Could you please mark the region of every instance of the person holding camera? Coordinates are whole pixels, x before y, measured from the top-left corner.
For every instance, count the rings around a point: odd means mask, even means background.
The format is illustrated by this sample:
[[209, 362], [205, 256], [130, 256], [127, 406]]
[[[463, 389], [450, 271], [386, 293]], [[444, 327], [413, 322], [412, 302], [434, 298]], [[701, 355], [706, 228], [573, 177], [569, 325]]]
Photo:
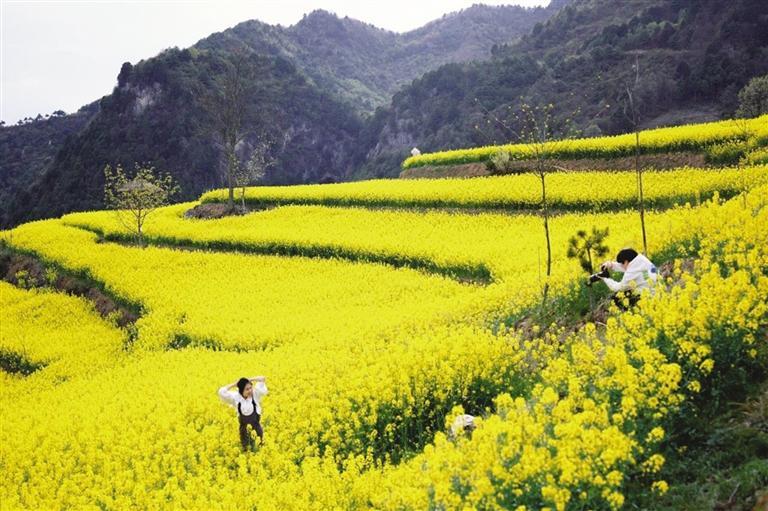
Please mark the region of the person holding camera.
[[[625, 299], [629, 301], [629, 306], [634, 306], [638, 301], [640, 297], [639, 293], [645, 290], [651, 290], [658, 278], [658, 269], [647, 257], [631, 248], [625, 248], [618, 253], [615, 261], [607, 261], [601, 265], [601, 271], [590, 276], [588, 286], [601, 279], [613, 293], [613, 300], [620, 309], [627, 310]], [[623, 273], [623, 278], [619, 282], [610, 277], [610, 271]]]
[[[238, 414], [240, 438], [244, 452], [255, 445], [248, 429], [249, 425], [253, 428], [260, 440], [259, 445], [263, 444], [263, 429], [260, 422], [262, 412], [261, 403], [262, 397], [268, 393], [266, 385], [266, 376], [258, 376], [250, 378], [240, 378], [237, 382], [222, 386], [218, 391], [219, 397], [225, 402], [236, 409]], [[236, 393], [229, 391], [234, 387], [238, 388]]]

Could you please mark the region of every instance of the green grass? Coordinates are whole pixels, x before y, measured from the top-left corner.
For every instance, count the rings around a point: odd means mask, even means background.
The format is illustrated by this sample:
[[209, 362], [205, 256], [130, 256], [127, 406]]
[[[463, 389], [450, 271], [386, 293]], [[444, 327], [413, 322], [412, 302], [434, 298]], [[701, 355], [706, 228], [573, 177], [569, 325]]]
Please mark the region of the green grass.
[[[661, 473], [650, 479], [636, 473], [627, 485], [625, 509], [669, 511], [676, 510], [694, 511], [711, 510], [746, 511], [768, 509], [768, 369], [763, 365], [736, 364], [722, 370], [703, 383], [704, 389], [697, 399], [689, 401], [663, 425], [669, 436], [661, 451], [666, 461]], [[498, 328], [515, 326], [525, 332], [535, 326], [538, 333], [562, 329], [573, 331], [588, 321], [597, 321], [602, 316], [619, 312], [606, 309], [610, 294], [604, 286], [594, 285], [591, 306], [588, 288], [581, 282], [575, 282], [566, 292], [550, 297], [545, 305], [539, 304], [501, 322]], [[671, 261], [679, 262], [696, 253], [697, 239], [667, 246], [664, 251], [652, 256], [658, 266]], [[651, 482], [661, 479], [669, 483], [669, 491], [661, 496], [650, 491]], [[764, 352], [760, 357], [763, 361], [768, 358]], [[768, 324], [763, 330], [768, 338]], [[759, 500], [764, 507], [755, 507]]]
[[662, 452], [668, 461], [659, 476], [669, 482], [671, 488], [663, 497], [650, 494], [647, 481], [632, 481], [627, 501], [631, 509], [666, 510], [752, 510], [760, 497], [768, 488], [768, 378], [763, 374], [753, 376], [763, 381], [742, 389], [742, 394], [729, 403], [715, 407], [699, 406], [697, 416], [692, 420], [685, 421], [685, 431], [676, 431]]

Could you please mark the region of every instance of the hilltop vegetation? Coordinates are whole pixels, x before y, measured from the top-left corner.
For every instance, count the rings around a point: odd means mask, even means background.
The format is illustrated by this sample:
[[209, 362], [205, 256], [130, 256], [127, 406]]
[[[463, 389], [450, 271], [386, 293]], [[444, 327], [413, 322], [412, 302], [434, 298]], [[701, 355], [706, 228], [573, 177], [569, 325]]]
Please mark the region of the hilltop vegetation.
[[323, 10], [317, 10], [307, 15], [295, 25], [285, 28], [268, 26], [256, 21], [246, 22], [220, 34], [215, 34], [195, 45], [201, 48], [233, 47], [242, 42], [248, 46], [268, 54], [276, 53], [294, 62], [324, 90], [350, 104], [360, 113], [371, 114], [377, 107], [386, 106], [395, 92], [400, 88], [426, 72], [449, 62], [461, 62], [488, 58], [493, 45], [504, 44], [529, 32], [536, 23], [546, 21], [564, 2], [555, 2], [547, 8], [525, 8], [512, 5], [504, 6], [477, 5], [446, 15], [415, 30], [399, 34], [378, 28], [346, 17], [342, 18]]
[[69, 139], [76, 136], [97, 111], [97, 105], [92, 104], [71, 115], [55, 115], [14, 127], [0, 128], [0, 205], [0, 214], [4, 214], [9, 204], [15, 200], [25, 204], [30, 198], [24, 195], [31, 185], [35, 183], [46, 171], [54, 160], [60, 147]]
[[637, 93], [642, 128], [712, 120], [733, 115], [738, 105], [737, 93], [753, 77], [768, 74], [768, 37], [764, 28], [768, 20], [768, 4], [758, 0], [738, 0], [731, 2], [680, 0], [671, 1], [641, 0], [618, 2], [607, 0], [575, 0], [518, 42], [497, 48], [489, 61], [448, 65], [429, 73], [395, 95], [390, 109], [379, 112], [369, 154], [360, 176], [397, 176], [396, 163], [408, 156], [408, 149], [416, 145], [424, 152], [510, 142], [511, 134], [494, 123], [486, 130], [486, 120], [499, 118], [511, 123], [507, 109], [518, 110], [521, 102], [556, 105], [556, 118], [572, 117], [574, 126], [589, 135], [625, 133], [633, 129], [629, 117], [624, 113], [626, 88], [635, 78], [634, 64], [640, 64], [640, 80]]
[[[370, 111], [389, 102], [393, 90], [443, 63], [488, 57], [492, 45], [515, 39], [551, 14], [555, 9], [475, 6], [401, 35], [322, 11], [314, 11], [292, 27], [272, 26], [253, 20], [208, 37], [187, 49], [172, 48], [136, 64], [125, 63], [120, 69], [114, 91], [100, 100], [90, 122], [65, 139], [61, 134], [44, 152], [51, 157], [39, 166], [30, 139], [44, 139], [47, 124], [33, 123], [21, 128], [7, 127], [1, 131], [9, 147], [7, 157], [0, 162], [0, 175], [23, 173], [20, 186], [7, 191], [8, 199], [0, 207], [2, 225], [101, 206], [101, 172], [105, 164], [132, 166], [134, 162], [149, 162], [171, 173], [181, 185], [184, 199], [193, 199], [203, 191], [222, 185], [221, 155], [204, 108], [204, 96], [220, 86], [215, 80], [224, 73], [225, 61], [237, 53], [248, 53], [248, 70], [253, 74], [251, 94], [246, 98], [245, 130], [250, 140], [265, 135], [272, 144], [276, 164], [266, 177], [273, 185], [346, 179], [366, 153], [358, 138]], [[26, 147], [26, 151], [11, 151], [13, 147]]]
[[[253, 95], [248, 98], [249, 109], [261, 113], [245, 116], [249, 142], [266, 133], [273, 142], [274, 165], [266, 175], [266, 184], [331, 182], [373, 177], [396, 177], [412, 146], [425, 152], [511, 142], [509, 132], [481, 129], [490, 114], [499, 117], [517, 106], [522, 95], [529, 104], [552, 103], [558, 116], [574, 115], [574, 126], [588, 136], [628, 132], [622, 95], [637, 60], [643, 77], [637, 91], [643, 128], [684, 122], [716, 120], [737, 110], [738, 93], [750, 78], [767, 74], [766, 3], [755, 0], [724, 2], [637, 0], [617, 3], [606, 0], [557, 1], [544, 10], [476, 6], [400, 36], [353, 20], [317, 11], [292, 27], [274, 27], [253, 21], [213, 35], [184, 50], [173, 49], [134, 65], [123, 65], [115, 91], [101, 100], [91, 122], [65, 141], [39, 152], [27, 141], [37, 122], [21, 128], [3, 128], [8, 144], [28, 151], [8, 151], [12, 159], [2, 161], [0, 175], [24, 173], [2, 204], [2, 225], [74, 211], [101, 207], [101, 171], [106, 164], [149, 162], [175, 176], [187, 201], [222, 184], [222, 152], [216, 145], [200, 99], [211, 88], [235, 50], [248, 52], [256, 78]], [[32, 156], [44, 153], [53, 156], [36, 162]]]

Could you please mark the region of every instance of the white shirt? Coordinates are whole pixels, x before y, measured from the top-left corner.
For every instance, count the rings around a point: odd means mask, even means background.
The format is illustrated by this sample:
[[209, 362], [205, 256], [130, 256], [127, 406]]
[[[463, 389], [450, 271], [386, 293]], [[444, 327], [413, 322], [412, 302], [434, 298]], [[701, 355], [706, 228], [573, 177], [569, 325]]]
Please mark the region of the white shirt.
[[626, 290], [634, 290], [641, 291], [646, 289], [650, 289], [651, 285], [656, 283], [658, 276], [658, 268], [645, 256], [639, 253], [629, 264], [625, 270], [619, 262], [608, 262], [604, 265], [610, 270], [624, 273], [622, 280], [618, 282], [610, 278], [602, 278], [603, 282], [614, 292], [618, 292]]
[[464, 414], [456, 417], [451, 426], [451, 433], [453, 437], [455, 437], [464, 432], [467, 428], [474, 429], [475, 425], [473, 416], [468, 414]]
[[[244, 415], [252, 415], [254, 410], [253, 401], [256, 405], [256, 412], [260, 415], [262, 414], [261, 401], [262, 397], [268, 393], [266, 385], [264, 381], [259, 381], [253, 386], [252, 397], [244, 398], [238, 391], [236, 387], [236, 383], [228, 384], [222, 387], [218, 391], [219, 397], [226, 403], [233, 407], [237, 410], [239, 403], [240, 407], [240, 412]], [[235, 387], [234, 391], [227, 390], [234, 385]], [[249, 378], [251, 381], [257, 377]]]

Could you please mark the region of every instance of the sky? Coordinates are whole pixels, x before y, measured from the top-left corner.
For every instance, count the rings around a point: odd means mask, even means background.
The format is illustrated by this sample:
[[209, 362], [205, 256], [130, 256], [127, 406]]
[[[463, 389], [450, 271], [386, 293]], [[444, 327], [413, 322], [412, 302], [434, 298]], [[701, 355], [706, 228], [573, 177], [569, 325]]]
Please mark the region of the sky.
[[27, 116], [44, 115], [60, 109], [70, 113], [112, 91], [121, 65], [127, 61], [134, 63], [157, 54], [164, 49], [175, 46], [184, 48], [209, 35], [250, 19], [288, 26], [300, 20], [303, 15], [317, 9], [323, 9], [397, 32], [412, 30], [446, 14], [480, 3], [492, 5], [515, 4], [530, 7], [549, 4], [549, 0], [510, 0], [504, 1], [458, 0], [423, 1], [409, 0], [82, 0], [0, 0], [0, 119], [10, 125]]

